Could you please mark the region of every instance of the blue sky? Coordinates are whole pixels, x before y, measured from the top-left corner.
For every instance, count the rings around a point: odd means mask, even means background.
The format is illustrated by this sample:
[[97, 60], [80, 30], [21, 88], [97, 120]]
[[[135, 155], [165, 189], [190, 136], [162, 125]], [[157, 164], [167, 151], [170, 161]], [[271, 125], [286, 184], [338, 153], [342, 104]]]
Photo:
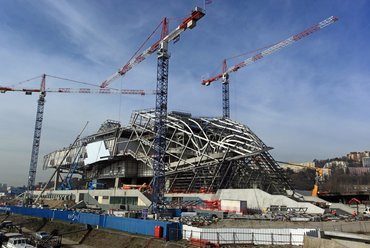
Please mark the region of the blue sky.
[[[207, 5], [207, 14], [198, 24], [196, 28], [183, 33], [179, 42], [170, 45], [169, 110], [187, 111], [197, 116], [222, 116], [221, 86], [219, 82], [207, 87], [200, 84], [202, 78], [220, 72], [222, 59], [254, 50], [287, 38], [333, 15], [340, 17], [338, 22], [306, 38], [231, 75], [230, 91], [231, 101], [231, 118], [249, 126], [267, 145], [275, 148], [271, 153], [277, 160], [301, 162], [340, 156], [348, 152], [368, 150], [370, 134], [369, 123], [370, 88], [369, 79], [370, 50], [368, 46], [370, 35], [370, 2], [365, 0], [324, 0], [270, 0], [229, 1], [223, 0], [213, 0], [213, 4]], [[203, 1], [196, 0], [178, 1], [116, 1], [112, 0], [98, 1], [42, 1], [0, 0], [0, 85], [8, 86], [44, 73], [97, 84], [106, 79], [125, 63], [165, 16], [173, 18], [171, 28], [176, 27], [178, 19], [189, 15], [194, 6], [203, 6]], [[45, 110], [37, 181], [46, 180], [48, 173], [41, 170], [42, 155], [71, 144], [87, 120], [89, 124], [85, 135], [95, 132], [106, 119], [119, 120], [126, 125], [133, 109], [154, 108], [155, 96], [80, 95], [70, 94], [65, 95], [49, 93], [47, 97]], [[0, 153], [0, 182], [18, 185], [25, 184], [28, 172], [36, 110], [37, 94], [29, 96], [19, 93], [0, 94], [1, 133]], [[112, 87], [119, 88], [151, 90], [155, 88], [156, 76], [156, 55], [152, 56], [129, 72], [126, 76], [113, 82]], [[48, 78], [47, 87], [87, 87]], [[21, 86], [38, 88], [39, 80], [34, 80]], [[241, 62], [240, 58], [229, 62], [229, 66]]]

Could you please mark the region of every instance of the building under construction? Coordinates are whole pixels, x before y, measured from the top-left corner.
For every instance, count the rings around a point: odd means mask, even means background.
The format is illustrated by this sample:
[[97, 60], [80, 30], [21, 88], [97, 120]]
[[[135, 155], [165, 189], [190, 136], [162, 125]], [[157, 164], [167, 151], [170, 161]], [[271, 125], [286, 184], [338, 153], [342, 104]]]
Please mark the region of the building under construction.
[[[190, 113], [172, 112], [168, 115], [167, 122], [165, 169], [165, 193], [194, 193], [215, 192], [220, 189], [258, 188], [264, 191], [274, 194], [285, 194], [286, 190], [293, 190], [291, 185], [281, 169], [268, 152], [271, 148], [267, 147], [247, 126], [225, 118], [192, 117]], [[134, 185], [150, 184], [153, 176], [154, 138], [154, 110], [134, 111], [128, 126], [122, 127], [118, 122], [106, 121], [100, 128], [96, 134], [79, 139], [73, 146], [52, 152], [44, 157], [44, 169], [55, 168], [59, 167], [55, 182], [59, 181], [55, 188], [65, 188], [70, 189], [69, 182], [73, 176], [79, 174], [86, 180], [106, 188], [120, 188], [124, 184]]]

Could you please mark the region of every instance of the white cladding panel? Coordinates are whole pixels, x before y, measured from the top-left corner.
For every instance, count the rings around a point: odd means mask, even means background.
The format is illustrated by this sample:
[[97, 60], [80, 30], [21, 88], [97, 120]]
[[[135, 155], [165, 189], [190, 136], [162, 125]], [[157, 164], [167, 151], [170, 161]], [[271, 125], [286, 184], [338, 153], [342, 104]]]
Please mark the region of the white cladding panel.
[[99, 142], [88, 143], [86, 147], [87, 157], [84, 161], [85, 165], [91, 164], [100, 161], [107, 160], [110, 155], [110, 153], [108, 149], [107, 150], [104, 141], [97, 141]]
[[221, 200], [221, 209], [223, 210], [232, 211], [241, 212], [245, 211], [247, 207], [247, 203], [246, 201], [232, 200]]

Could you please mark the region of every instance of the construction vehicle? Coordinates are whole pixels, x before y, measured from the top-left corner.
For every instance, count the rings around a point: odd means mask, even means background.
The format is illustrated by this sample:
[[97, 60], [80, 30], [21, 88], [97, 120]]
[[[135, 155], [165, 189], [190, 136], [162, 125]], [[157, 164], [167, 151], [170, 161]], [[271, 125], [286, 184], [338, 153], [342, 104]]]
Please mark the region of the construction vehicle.
[[[331, 24], [337, 21], [338, 17], [332, 16], [301, 32], [271, 46], [269, 46], [262, 51], [247, 59], [231, 67], [227, 68], [227, 59], [224, 60], [223, 63], [222, 73], [221, 73], [208, 79], [202, 80], [202, 84], [207, 86], [216, 81], [220, 79], [222, 80], [223, 114], [224, 118], [230, 118], [230, 111], [229, 88], [229, 74], [237, 71], [241, 68], [249, 65], [265, 57], [266, 56], [274, 53], [289, 45], [290, 45]], [[238, 57], [244, 54], [232, 57], [233, 58]], [[259, 49], [257, 50], [263, 50]]]
[[82, 149], [85, 146], [80, 146], [71, 165], [69, 170], [68, 170], [67, 174], [61, 183], [59, 187], [60, 190], [70, 190], [72, 189], [72, 185], [71, 183], [73, 175], [75, 174], [78, 169], [78, 161], [77, 161], [81, 153]]
[[[78, 141], [80, 137], [86, 128], [88, 124], [88, 122], [87, 122], [84, 127], [81, 131], [77, 136], [74, 141], [69, 147], [69, 148], [62, 159], [62, 160], [58, 166], [56, 168], [50, 177], [48, 181], [43, 188], [38, 196], [35, 200], [34, 203], [37, 203], [42, 196], [44, 192], [45, 192], [47, 187], [50, 183], [56, 174], [60, 172], [59, 171], [63, 163], [74, 146]], [[55, 185], [57, 185], [58, 176], [56, 179]]]
[[105, 183], [100, 183], [95, 181], [91, 181], [87, 183], [87, 189], [90, 190], [103, 189], [107, 186], [106, 185]]
[[196, 24], [205, 14], [204, 10], [198, 7], [197, 7], [192, 11], [191, 15], [184, 19], [173, 31], [169, 32], [168, 18], [164, 18], [163, 20], [146, 40], [147, 42], [161, 25], [162, 26], [160, 38], [159, 40], [139, 54], [139, 50], [147, 43], [142, 44], [139, 49], [131, 58], [128, 62], [109, 78], [101, 83], [101, 88], [107, 87], [111, 82], [119, 77], [123, 76], [137, 64], [141, 63], [144, 60], [150, 55], [157, 52], [157, 77], [156, 96], [155, 119], [155, 124], [154, 128], [155, 132], [154, 146], [153, 173], [152, 187], [153, 189], [153, 199], [152, 210], [156, 213], [160, 211], [164, 204], [165, 176], [165, 161], [166, 137], [167, 102], [168, 94], [168, 71], [170, 54], [168, 51], [168, 46], [171, 41], [176, 42], [180, 39], [180, 34], [186, 30], [194, 28]]
[[278, 163], [294, 166], [308, 169], [313, 170], [315, 170], [315, 180], [314, 185], [311, 192], [311, 196], [316, 197], [318, 196], [319, 184], [323, 179], [323, 170], [325, 169], [307, 165], [297, 164], [288, 162], [276, 161]]
[[21, 237], [16, 237], [12, 238], [9, 238], [9, 239], [6, 243], [1, 246], [4, 248], [36, 248], [36, 247], [29, 244], [29, 240], [27, 238]]

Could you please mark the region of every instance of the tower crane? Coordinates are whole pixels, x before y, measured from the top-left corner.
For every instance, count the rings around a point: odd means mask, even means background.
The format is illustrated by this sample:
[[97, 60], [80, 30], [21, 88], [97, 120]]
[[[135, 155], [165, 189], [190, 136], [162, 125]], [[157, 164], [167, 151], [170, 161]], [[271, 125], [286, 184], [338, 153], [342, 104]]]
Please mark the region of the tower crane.
[[27, 191], [28, 197], [35, 184], [37, 166], [39, 149], [40, 145], [42, 124], [43, 120], [44, 109], [46, 93], [70, 93], [93, 94], [122, 94], [145, 95], [154, 95], [155, 91], [134, 90], [120, 89], [122, 90], [106, 88], [104, 89], [99, 88], [95, 89], [85, 88], [45, 88], [46, 76], [50, 76], [45, 74], [44, 74], [40, 77], [42, 78], [40, 88], [15, 88], [0, 86], [0, 93], [13, 92], [23, 92], [27, 95], [31, 95], [33, 93], [40, 93], [37, 106], [37, 111], [34, 132], [32, 149], [29, 170], [27, 186]]
[[208, 79], [202, 80], [202, 84], [208, 86], [212, 83], [220, 79], [222, 80], [223, 114], [224, 118], [230, 118], [230, 111], [229, 88], [229, 74], [238, 71], [240, 68], [248, 66], [261, 59], [268, 55], [270, 55], [310, 35], [332, 24], [338, 20], [338, 17], [332, 16], [307, 29], [303, 31], [288, 38], [269, 47], [249, 58], [235, 65], [228, 68], [227, 66], [226, 59], [223, 61], [223, 65], [222, 72], [213, 77]]
[[136, 65], [140, 63], [153, 53], [157, 51], [157, 75], [156, 96], [155, 119], [154, 159], [153, 164], [153, 170], [154, 174], [152, 183], [153, 193], [152, 206], [153, 212], [158, 212], [163, 205], [163, 201], [165, 184], [165, 164], [166, 132], [167, 105], [168, 87], [168, 68], [170, 55], [168, 51], [168, 44], [172, 41], [178, 41], [181, 33], [188, 29], [193, 29], [196, 25], [197, 21], [201, 19], [205, 14], [204, 10], [198, 7], [197, 7], [192, 11], [191, 15], [186, 18], [171, 32], [168, 31], [168, 19], [165, 17], [161, 23], [162, 30], [160, 39], [151, 46], [138, 55], [135, 54], [129, 61], [114, 74], [106, 80], [101, 83], [100, 87], [103, 88], [107, 87], [110, 83], [119, 77], [123, 76]]

